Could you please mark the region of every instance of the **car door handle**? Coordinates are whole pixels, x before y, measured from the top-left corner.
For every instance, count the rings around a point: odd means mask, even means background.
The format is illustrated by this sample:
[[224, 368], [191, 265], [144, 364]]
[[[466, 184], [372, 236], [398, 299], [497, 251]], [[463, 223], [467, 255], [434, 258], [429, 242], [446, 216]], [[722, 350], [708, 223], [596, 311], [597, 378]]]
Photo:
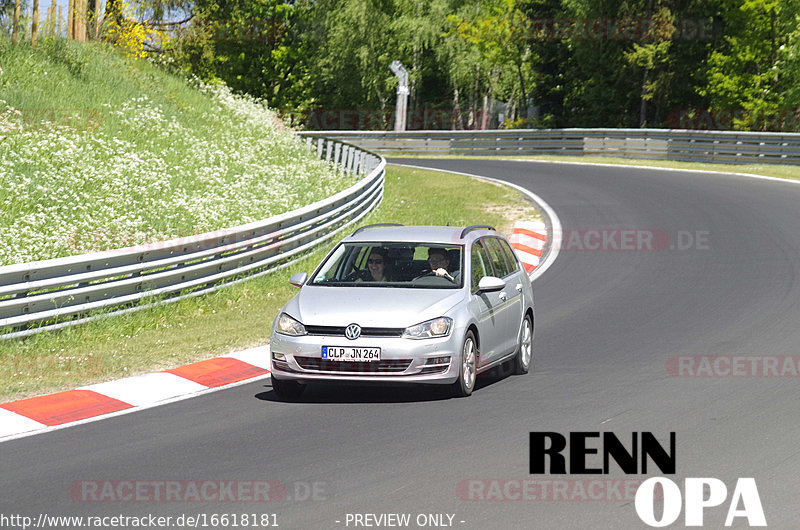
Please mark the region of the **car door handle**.
[[503, 291], [502, 291], [498, 293], [499, 298], [503, 301], [506, 301], [507, 297], [506, 293]]
[[521, 283], [517, 283], [515, 287], [518, 292], [522, 292], [522, 289], [523, 287]]

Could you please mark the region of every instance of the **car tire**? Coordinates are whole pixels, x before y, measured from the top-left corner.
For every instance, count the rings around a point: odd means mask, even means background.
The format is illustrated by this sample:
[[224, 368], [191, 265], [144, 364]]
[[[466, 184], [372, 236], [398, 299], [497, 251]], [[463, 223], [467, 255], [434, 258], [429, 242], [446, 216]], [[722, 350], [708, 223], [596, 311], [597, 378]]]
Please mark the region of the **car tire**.
[[527, 374], [532, 363], [533, 351], [533, 346], [532, 342], [533, 336], [533, 326], [530, 318], [527, 314], [523, 320], [517, 349], [517, 353], [513, 361], [513, 375], [520, 375]]
[[272, 388], [279, 399], [286, 400], [291, 400], [299, 398], [307, 386], [296, 381], [288, 380], [283, 380], [277, 379], [273, 376], [271, 376]]
[[476, 368], [478, 350], [474, 335], [472, 331], [468, 331], [463, 342], [460, 355], [458, 359], [459, 365], [459, 374], [458, 379], [452, 384], [452, 392], [455, 397], [467, 397], [471, 395], [474, 388], [477, 376]]

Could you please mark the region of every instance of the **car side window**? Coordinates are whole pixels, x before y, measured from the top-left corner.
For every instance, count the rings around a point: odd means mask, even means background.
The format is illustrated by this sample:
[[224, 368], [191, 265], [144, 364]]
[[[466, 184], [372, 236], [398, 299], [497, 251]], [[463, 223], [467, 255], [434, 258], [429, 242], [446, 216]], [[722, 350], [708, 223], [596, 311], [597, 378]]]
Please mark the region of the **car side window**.
[[498, 239], [505, 258], [511, 270], [515, 271], [520, 269], [519, 261], [517, 256], [507, 241], [502, 239]]
[[471, 291], [477, 289], [478, 283], [482, 277], [492, 275], [488, 256], [484, 247], [479, 241], [474, 241], [471, 254], [471, 260], [472, 264], [471, 268], [472, 272], [471, 281]]
[[495, 275], [500, 278], [504, 278], [514, 271], [509, 266], [503, 254], [503, 251], [498, 239], [493, 237], [483, 239], [486, 246]]

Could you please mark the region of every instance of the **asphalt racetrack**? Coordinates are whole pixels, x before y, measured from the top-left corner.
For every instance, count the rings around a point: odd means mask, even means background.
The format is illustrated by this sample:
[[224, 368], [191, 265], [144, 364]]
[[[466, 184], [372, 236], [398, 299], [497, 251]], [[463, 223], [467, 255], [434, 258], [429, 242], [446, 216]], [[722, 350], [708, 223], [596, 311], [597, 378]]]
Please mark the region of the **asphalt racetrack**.
[[[667, 476], [682, 488], [685, 477], [716, 477], [727, 484], [727, 501], [705, 511], [705, 527], [722, 527], [738, 477], [754, 477], [769, 528], [796, 528], [800, 515], [800, 406], [796, 357], [800, 352], [800, 185], [737, 176], [616, 167], [485, 160], [393, 160], [397, 162], [488, 176], [521, 185], [543, 198], [559, 216], [564, 235], [557, 261], [534, 283], [536, 310], [533, 372], [523, 377], [495, 373], [482, 379], [470, 399], [451, 399], [440, 388], [311, 388], [297, 404], [277, 403], [266, 380], [122, 416], [0, 444], [0, 514], [29, 516], [202, 516], [210, 528], [211, 515], [275, 514], [280, 529], [383, 527], [404, 520], [387, 518], [386, 514], [409, 514], [409, 527], [500, 528], [643, 528], [624, 482], [663, 474], [651, 464], [647, 474], [626, 475], [612, 462], [608, 475], [530, 475], [529, 470], [529, 432], [611, 431], [628, 444], [632, 433], [651, 432], [664, 443], [676, 432], [676, 474]], [[198, 500], [187, 492], [190, 487], [217, 482], [230, 494]], [[273, 502], [249, 502], [252, 483], [270, 481]], [[156, 483], [177, 482], [181, 500], [159, 498]], [[545, 481], [562, 484], [557, 501]], [[140, 501], [127, 484], [141, 486]], [[264, 315], [265, 334], [274, 315]], [[745, 527], [746, 518], [738, 517], [734, 526]], [[684, 526], [683, 512], [673, 527]], [[603, 464], [596, 454], [588, 462]]]

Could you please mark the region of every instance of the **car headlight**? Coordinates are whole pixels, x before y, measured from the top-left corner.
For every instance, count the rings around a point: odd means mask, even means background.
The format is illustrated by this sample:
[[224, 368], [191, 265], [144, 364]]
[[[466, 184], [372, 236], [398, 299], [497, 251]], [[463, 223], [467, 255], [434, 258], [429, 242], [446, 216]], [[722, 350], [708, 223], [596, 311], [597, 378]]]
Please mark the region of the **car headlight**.
[[404, 338], [417, 339], [421, 339], [441, 337], [448, 335], [452, 326], [452, 319], [447, 317], [440, 317], [406, 328], [402, 336]]
[[292, 336], [297, 336], [306, 335], [306, 330], [302, 323], [285, 313], [281, 313], [277, 321], [276, 330], [279, 333]]

